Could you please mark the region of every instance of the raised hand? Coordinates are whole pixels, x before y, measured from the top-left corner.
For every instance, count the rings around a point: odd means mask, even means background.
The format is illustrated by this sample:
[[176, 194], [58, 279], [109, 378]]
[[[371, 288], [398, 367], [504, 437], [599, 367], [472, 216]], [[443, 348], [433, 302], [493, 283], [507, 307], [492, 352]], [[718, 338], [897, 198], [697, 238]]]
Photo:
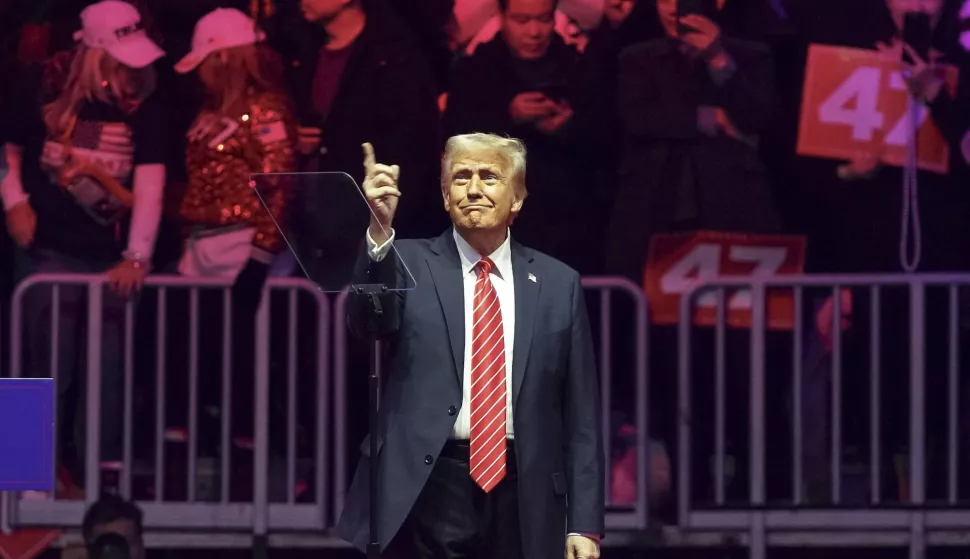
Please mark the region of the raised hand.
[[944, 81], [942, 68], [933, 62], [926, 61], [910, 45], [903, 43], [902, 47], [913, 62], [913, 65], [903, 64], [903, 75], [907, 88], [915, 99], [922, 102], [933, 102], [941, 91]]
[[690, 14], [680, 18], [679, 22], [690, 29], [679, 38], [683, 43], [693, 48], [693, 50], [701, 55], [709, 58], [719, 54], [721, 47], [721, 31], [717, 24], [702, 15], [694, 14]]
[[371, 209], [371, 217], [370, 232], [372, 239], [380, 245], [386, 240], [390, 232], [400, 195], [398, 184], [400, 170], [398, 165], [384, 165], [376, 162], [373, 146], [369, 143], [363, 143], [365, 176], [362, 187], [364, 195]]

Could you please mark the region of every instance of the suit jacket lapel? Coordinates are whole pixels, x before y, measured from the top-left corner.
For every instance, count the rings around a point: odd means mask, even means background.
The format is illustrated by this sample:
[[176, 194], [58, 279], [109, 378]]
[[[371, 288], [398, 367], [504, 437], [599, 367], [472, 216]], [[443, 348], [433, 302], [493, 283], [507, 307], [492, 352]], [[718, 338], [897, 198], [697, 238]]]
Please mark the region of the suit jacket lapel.
[[537, 305], [541, 283], [530, 279], [530, 264], [533, 260], [531, 252], [525, 247], [513, 241], [511, 246], [515, 296], [515, 321], [514, 344], [512, 362], [513, 389], [512, 400], [514, 410], [518, 398], [525, 373], [532, 342]]
[[462, 382], [465, 332], [464, 333], [464, 293], [461, 263], [450, 227], [446, 232], [435, 240], [431, 246], [434, 257], [429, 257], [427, 261], [444, 316], [454, 360], [456, 375], [460, 386]]

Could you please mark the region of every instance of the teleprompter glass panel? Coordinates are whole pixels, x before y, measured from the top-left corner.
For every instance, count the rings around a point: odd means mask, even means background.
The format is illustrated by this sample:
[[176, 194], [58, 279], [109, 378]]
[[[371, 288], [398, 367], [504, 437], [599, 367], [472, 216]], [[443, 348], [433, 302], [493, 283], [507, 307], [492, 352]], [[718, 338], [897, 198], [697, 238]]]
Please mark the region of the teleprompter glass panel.
[[[337, 292], [350, 285], [373, 281], [355, 271], [359, 265], [367, 262], [365, 235], [371, 222], [371, 209], [361, 189], [350, 175], [344, 173], [275, 173], [250, 175], [251, 185], [278, 229], [285, 244], [295, 257], [298, 266], [308, 278], [326, 292]], [[393, 260], [398, 273], [387, 276], [384, 286], [390, 291], [410, 290], [416, 286], [409, 268], [392, 243], [383, 258]]]

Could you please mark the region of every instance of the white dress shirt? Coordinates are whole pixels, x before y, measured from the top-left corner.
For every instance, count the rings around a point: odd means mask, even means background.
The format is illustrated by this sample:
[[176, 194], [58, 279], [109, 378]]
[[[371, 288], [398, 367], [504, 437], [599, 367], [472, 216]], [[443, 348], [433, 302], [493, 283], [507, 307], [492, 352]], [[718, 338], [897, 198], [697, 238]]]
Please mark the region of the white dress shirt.
[[[452, 433], [453, 440], [470, 440], [471, 367], [473, 332], [473, 306], [477, 275], [475, 268], [481, 257], [453, 228], [453, 234], [458, 250], [462, 272], [464, 298], [464, 344], [462, 393], [462, 403]], [[515, 301], [513, 275], [509, 234], [503, 244], [489, 256], [495, 266], [490, 275], [490, 279], [498, 297], [503, 320], [506, 368], [506, 390], [507, 434], [508, 438], [514, 438], [512, 401], [512, 360], [514, 344]], [[386, 242], [378, 247], [367, 231], [366, 239], [371, 258], [375, 261], [381, 261], [389, 251], [394, 239], [393, 230]]]

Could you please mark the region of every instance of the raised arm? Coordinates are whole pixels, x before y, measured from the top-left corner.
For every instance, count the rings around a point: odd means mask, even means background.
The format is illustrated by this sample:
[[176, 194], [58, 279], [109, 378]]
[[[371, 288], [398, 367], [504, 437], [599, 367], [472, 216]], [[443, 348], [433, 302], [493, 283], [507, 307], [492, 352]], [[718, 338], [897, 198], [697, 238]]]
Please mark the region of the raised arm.
[[[351, 288], [360, 292], [352, 297], [351, 303], [348, 307], [348, 325], [354, 335], [363, 338], [374, 336], [381, 338], [393, 335], [399, 328], [404, 299], [401, 289], [405, 284], [406, 270], [395, 255], [387, 256], [392, 252], [394, 240], [393, 220], [400, 195], [397, 185], [401, 169], [396, 165], [377, 164], [372, 144], [363, 144], [365, 175], [362, 189], [370, 208], [371, 215], [370, 224], [365, 236], [365, 246], [356, 263]], [[388, 288], [383, 292], [379, 291], [381, 286]], [[380, 305], [373, 304], [375, 296]]]

